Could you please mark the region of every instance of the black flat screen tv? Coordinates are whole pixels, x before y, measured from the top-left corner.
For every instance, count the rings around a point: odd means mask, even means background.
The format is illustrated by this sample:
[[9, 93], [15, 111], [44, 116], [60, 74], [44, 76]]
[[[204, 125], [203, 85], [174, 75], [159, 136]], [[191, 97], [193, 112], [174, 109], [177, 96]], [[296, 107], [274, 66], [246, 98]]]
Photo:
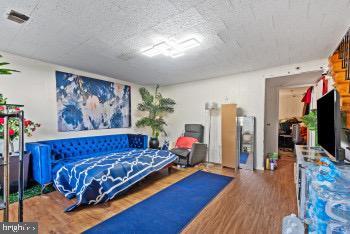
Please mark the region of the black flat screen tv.
[[332, 90], [322, 97], [317, 100], [317, 128], [318, 144], [325, 150], [330, 154], [335, 157], [337, 161], [344, 161], [344, 154], [341, 148], [341, 136], [342, 132], [340, 107], [339, 94], [336, 90]]

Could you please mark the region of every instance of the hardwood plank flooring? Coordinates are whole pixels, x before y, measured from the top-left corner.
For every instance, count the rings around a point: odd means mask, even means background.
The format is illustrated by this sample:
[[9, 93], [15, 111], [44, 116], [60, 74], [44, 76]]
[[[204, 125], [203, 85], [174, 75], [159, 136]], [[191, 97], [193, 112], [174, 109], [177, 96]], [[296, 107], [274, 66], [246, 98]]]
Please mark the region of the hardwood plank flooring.
[[[210, 172], [236, 177], [213, 201], [208, 204], [190, 224], [182, 231], [185, 233], [281, 233], [282, 218], [288, 214], [297, 212], [295, 193], [295, 186], [293, 180], [293, 165], [294, 159], [290, 157], [284, 157], [280, 161], [278, 171], [257, 171], [239, 170], [238, 172], [217, 166], [209, 169]], [[75, 202], [65, 199], [58, 191], [28, 199], [24, 201], [25, 209], [24, 221], [39, 221], [39, 233], [79, 233], [122, 211], [195, 172], [203, 167], [197, 168], [173, 169], [171, 175], [167, 175], [167, 170], [153, 174], [135, 186], [125, 194], [112, 201], [94, 206], [85, 207], [73, 212], [63, 213], [64, 208]], [[17, 204], [11, 204], [10, 215], [12, 221], [16, 221]]]
[[[297, 212], [296, 201], [295, 187], [293, 179], [293, 169], [294, 157], [283, 157], [279, 162], [279, 168], [275, 171], [253, 172], [245, 170], [241, 170], [234, 174], [235, 178], [233, 182], [228, 185], [222, 193], [217, 196], [184, 230], [183, 233], [281, 233], [282, 218], [287, 215]], [[221, 172], [220, 169], [215, 169], [214, 172]], [[225, 175], [231, 173], [221, 173]]]

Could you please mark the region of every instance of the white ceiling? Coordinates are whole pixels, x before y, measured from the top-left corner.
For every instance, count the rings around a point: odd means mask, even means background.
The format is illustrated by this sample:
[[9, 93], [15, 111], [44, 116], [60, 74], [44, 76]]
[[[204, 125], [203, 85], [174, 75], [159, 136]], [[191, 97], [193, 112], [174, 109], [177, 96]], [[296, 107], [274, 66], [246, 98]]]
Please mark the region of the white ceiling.
[[[270, 67], [307, 61], [326, 57], [333, 51], [350, 24], [350, 0], [144, 0], [0, 0], [0, 50], [36, 59], [142, 84], [159, 84], [164, 85], [209, 78]], [[174, 59], [162, 56], [150, 58], [139, 53], [141, 49], [148, 47], [164, 38], [182, 39], [193, 35], [202, 37], [202, 45], [187, 51], [185, 56]], [[7, 20], [5, 15], [12, 9], [27, 14], [32, 18], [26, 23], [21, 25]]]

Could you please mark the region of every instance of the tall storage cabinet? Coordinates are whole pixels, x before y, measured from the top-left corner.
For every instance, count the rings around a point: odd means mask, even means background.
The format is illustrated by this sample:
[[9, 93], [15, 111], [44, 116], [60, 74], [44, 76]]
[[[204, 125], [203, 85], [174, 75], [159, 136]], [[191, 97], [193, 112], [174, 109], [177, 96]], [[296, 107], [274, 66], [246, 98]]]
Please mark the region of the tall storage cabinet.
[[238, 169], [237, 150], [237, 119], [236, 121], [237, 113], [237, 108], [236, 104], [223, 104], [221, 107], [221, 128], [222, 150], [222, 166], [235, 169]]

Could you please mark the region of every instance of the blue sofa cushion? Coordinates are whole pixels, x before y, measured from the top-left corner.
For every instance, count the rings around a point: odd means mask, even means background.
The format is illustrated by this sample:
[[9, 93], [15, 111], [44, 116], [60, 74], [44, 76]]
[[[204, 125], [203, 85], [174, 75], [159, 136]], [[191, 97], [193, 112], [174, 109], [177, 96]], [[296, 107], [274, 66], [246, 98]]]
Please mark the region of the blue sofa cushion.
[[80, 156], [89, 155], [108, 152], [113, 152], [121, 149], [130, 148], [134, 148], [129, 146], [129, 140], [127, 134], [121, 134], [119, 135], [115, 135], [101, 136], [91, 137], [77, 138], [58, 140], [44, 141], [40, 143], [45, 144], [51, 146], [51, 153], [54, 160], [58, 160], [68, 158], [74, 158]]

